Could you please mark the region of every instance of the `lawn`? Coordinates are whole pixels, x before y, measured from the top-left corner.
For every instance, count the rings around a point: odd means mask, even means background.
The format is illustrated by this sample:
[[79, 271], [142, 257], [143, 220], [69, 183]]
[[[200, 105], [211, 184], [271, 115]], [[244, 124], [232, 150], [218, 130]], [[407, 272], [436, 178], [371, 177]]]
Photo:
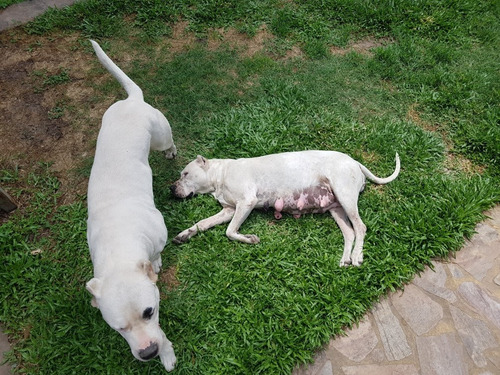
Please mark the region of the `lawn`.
[[[159, 284], [162, 295], [160, 323], [174, 346], [179, 361], [174, 374], [289, 374], [297, 364], [308, 362], [329, 339], [357, 322], [381, 296], [406, 284], [435, 258], [447, 258], [459, 250], [487, 209], [500, 201], [500, 80], [499, 67], [500, 7], [493, 1], [324, 1], [102, 1], [88, 0], [62, 10], [51, 10], [10, 37], [12, 44], [27, 43], [26, 47], [40, 52], [51, 39], [65, 38], [71, 41], [67, 56], [86, 56], [90, 66], [86, 77], [74, 68], [58, 68], [55, 74], [42, 70], [32, 72], [33, 88], [45, 93], [78, 81], [93, 95], [59, 102], [46, 116], [76, 119], [71, 128], [77, 131], [81, 117], [94, 125], [85, 133], [92, 148], [103, 111], [99, 104], [123, 97], [125, 93], [96, 60], [87, 38], [96, 38], [111, 57], [143, 88], [146, 100], [165, 113], [172, 126], [179, 153], [175, 161], [166, 160], [158, 153], [151, 154], [156, 204], [167, 224], [169, 239], [199, 220], [219, 212], [219, 204], [209, 195], [183, 201], [172, 199], [168, 188], [188, 161], [200, 154], [209, 158], [253, 157], [276, 152], [312, 149], [338, 150], [350, 154], [380, 177], [393, 172], [395, 152], [400, 153], [402, 169], [398, 179], [383, 187], [368, 183], [359, 200], [359, 212], [368, 229], [365, 241], [365, 261], [360, 268], [339, 268], [343, 245], [342, 235], [330, 215], [306, 215], [297, 220], [287, 215], [276, 221], [271, 212], [252, 212], [240, 231], [259, 235], [261, 242], [255, 246], [228, 241], [223, 225], [197, 235], [184, 245], [166, 244]], [[125, 341], [107, 326], [91, 303], [85, 284], [93, 275], [86, 240], [86, 194], [72, 194], [69, 202], [65, 194], [71, 190], [49, 159], [18, 169], [24, 155], [0, 154], [0, 184], [24, 204], [1, 223], [0, 248], [4, 259], [0, 266], [1, 323], [14, 343], [9, 357], [20, 374], [116, 373], [129, 374], [160, 373], [165, 370], [157, 359], [144, 364], [134, 360]], [[85, 183], [93, 157], [87, 154], [66, 172]]]

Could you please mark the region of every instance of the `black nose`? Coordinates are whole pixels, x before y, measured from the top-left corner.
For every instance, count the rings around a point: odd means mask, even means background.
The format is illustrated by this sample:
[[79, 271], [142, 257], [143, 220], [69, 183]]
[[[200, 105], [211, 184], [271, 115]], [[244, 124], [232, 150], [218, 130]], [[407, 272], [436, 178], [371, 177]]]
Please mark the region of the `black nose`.
[[171, 193], [175, 196], [175, 192], [176, 188], [175, 185], [171, 185], [170, 188]]
[[139, 351], [139, 357], [144, 360], [149, 360], [157, 356], [158, 354], [158, 344], [156, 343], [150, 343], [150, 345], [146, 348], [142, 350]]

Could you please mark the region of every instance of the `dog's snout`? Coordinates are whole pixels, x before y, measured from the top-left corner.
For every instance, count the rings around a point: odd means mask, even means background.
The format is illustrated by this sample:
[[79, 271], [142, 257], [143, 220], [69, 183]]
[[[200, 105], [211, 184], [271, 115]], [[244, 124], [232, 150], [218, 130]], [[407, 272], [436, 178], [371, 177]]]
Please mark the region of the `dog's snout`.
[[170, 190], [173, 197], [181, 199], [185, 198], [186, 199], [192, 198], [194, 196], [194, 192], [191, 192], [187, 195], [186, 195], [182, 192], [182, 188], [180, 189], [179, 190], [177, 184], [174, 183], [174, 184], [170, 186]]
[[149, 360], [157, 356], [159, 351], [158, 344], [156, 343], [150, 343], [150, 345], [146, 348], [139, 351], [139, 357], [143, 360]]

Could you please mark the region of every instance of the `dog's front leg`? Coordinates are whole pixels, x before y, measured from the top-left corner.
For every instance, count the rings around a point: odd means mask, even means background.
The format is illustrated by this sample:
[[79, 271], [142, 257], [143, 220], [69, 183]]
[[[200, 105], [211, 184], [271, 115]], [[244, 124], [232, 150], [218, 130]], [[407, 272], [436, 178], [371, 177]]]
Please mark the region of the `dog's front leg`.
[[250, 244], [255, 244], [261, 241], [257, 235], [244, 235], [239, 233], [238, 231], [241, 225], [246, 219], [249, 215], [257, 203], [257, 199], [240, 202], [237, 203], [235, 212], [233, 217], [226, 231], [226, 235], [232, 240], [235, 240]]
[[184, 243], [200, 231], [204, 231], [209, 229], [217, 225], [230, 221], [234, 214], [236, 210], [232, 207], [225, 207], [218, 213], [208, 218], [201, 220], [191, 227], [178, 234], [172, 241], [177, 244]]
[[162, 342], [159, 354], [160, 359], [166, 370], [169, 372], [173, 370], [177, 361], [172, 344], [166, 337], [163, 331], [162, 332]]

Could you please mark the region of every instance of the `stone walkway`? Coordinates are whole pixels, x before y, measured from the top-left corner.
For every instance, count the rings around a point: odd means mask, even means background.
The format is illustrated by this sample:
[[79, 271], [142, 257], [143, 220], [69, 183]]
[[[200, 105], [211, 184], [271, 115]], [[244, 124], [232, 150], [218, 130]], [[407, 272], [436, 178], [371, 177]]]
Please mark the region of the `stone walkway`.
[[[456, 259], [434, 262], [434, 271], [428, 270], [405, 287], [404, 291], [394, 293], [377, 304], [359, 325], [344, 336], [331, 341], [325, 349], [318, 353], [312, 365], [296, 369], [292, 375], [489, 375], [500, 374], [500, 205], [488, 213], [491, 219], [479, 224], [476, 229], [477, 233], [465, 247], [457, 253]], [[50, 7], [61, 7], [75, 2], [75, 0], [33, 0], [14, 5], [0, 12], [0, 32], [29, 21]], [[4, 353], [9, 347], [7, 337], [0, 332], [0, 364]], [[10, 370], [7, 365], [0, 365], [0, 375], [10, 375]]]
[[12, 5], [3, 10], [0, 10], [0, 31], [6, 30], [26, 23], [32, 20], [36, 17], [42, 14], [49, 8], [60, 8], [75, 3], [77, 0], [30, 0]]
[[489, 375], [500, 374], [500, 206], [486, 213], [492, 218], [477, 225], [477, 232], [464, 248], [458, 252], [455, 259], [433, 262], [435, 271], [427, 270], [415, 279], [404, 290], [393, 293], [376, 305], [360, 324], [343, 336], [330, 341], [329, 345], [317, 355], [313, 365], [296, 369], [292, 375], [479, 375]]

